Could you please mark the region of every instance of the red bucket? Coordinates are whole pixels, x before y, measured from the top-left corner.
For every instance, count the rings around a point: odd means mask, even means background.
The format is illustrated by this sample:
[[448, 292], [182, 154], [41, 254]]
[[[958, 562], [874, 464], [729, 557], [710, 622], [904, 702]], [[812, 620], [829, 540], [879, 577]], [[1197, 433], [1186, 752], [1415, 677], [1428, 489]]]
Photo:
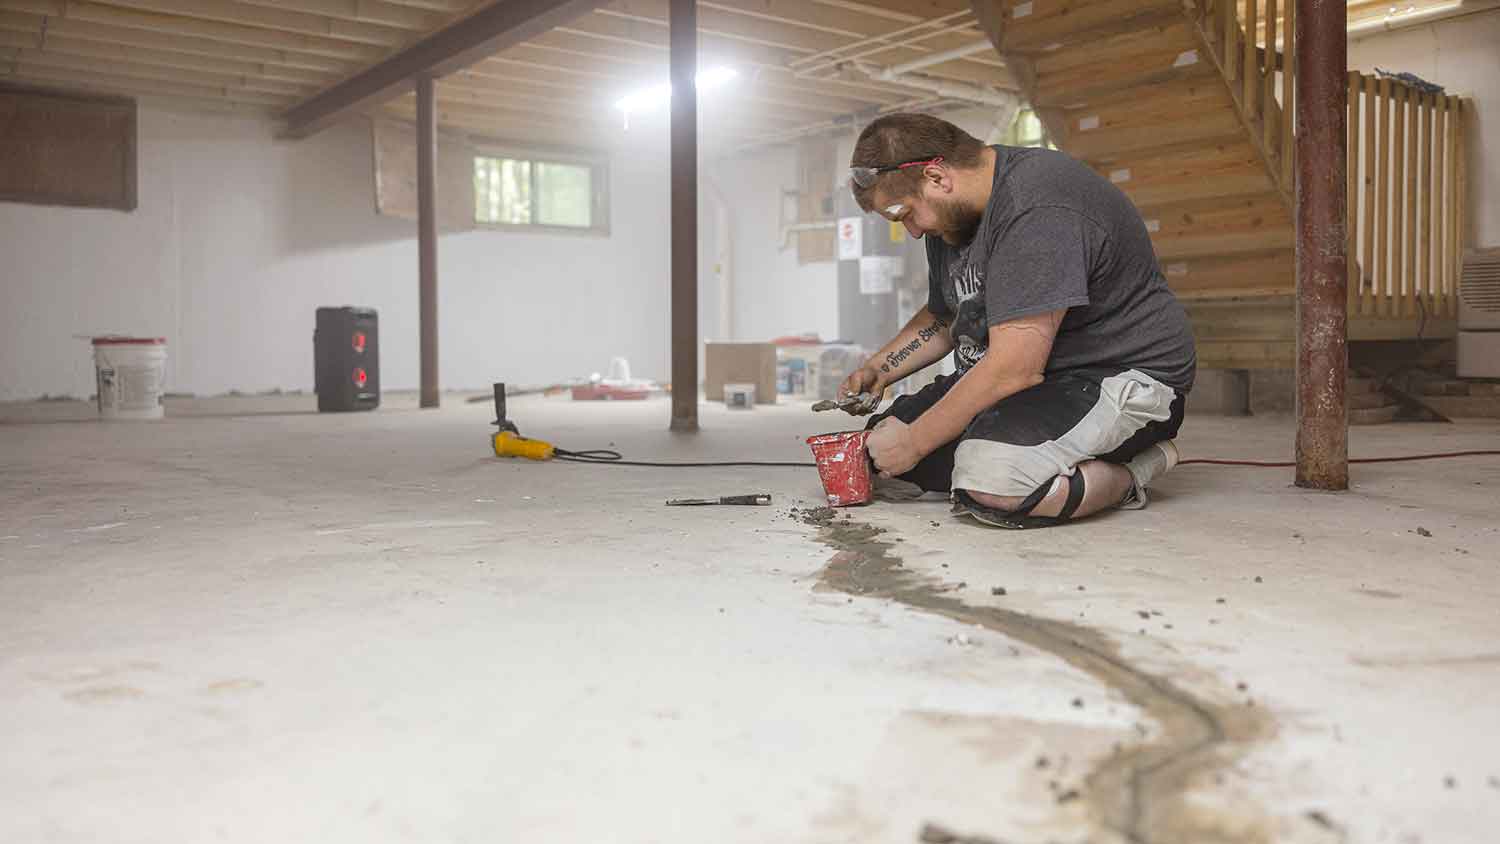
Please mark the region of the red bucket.
[[817, 435], [807, 439], [815, 458], [822, 483], [830, 506], [837, 507], [864, 504], [870, 502], [872, 485], [871, 468], [866, 448], [869, 431], [852, 431]]

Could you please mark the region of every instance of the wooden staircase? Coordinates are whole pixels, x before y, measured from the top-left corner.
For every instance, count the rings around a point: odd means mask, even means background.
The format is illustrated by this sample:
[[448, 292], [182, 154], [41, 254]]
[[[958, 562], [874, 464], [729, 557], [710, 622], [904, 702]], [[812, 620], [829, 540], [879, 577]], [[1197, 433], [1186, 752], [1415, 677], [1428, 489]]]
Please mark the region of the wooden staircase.
[[[1295, 41], [1294, 2], [1271, 0], [1118, 0], [973, 0], [976, 16], [1018, 80], [1054, 144], [1116, 183], [1136, 204], [1146, 221], [1168, 282], [1190, 309], [1203, 367], [1282, 368], [1293, 364], [1295, 265], [1293, 129], [1286, 104], [1294, 101], [1294, 77], [1283, 57]], [[1351, 340], [1452, 336], [1462, 208], [1461, 104], [1455, 97], [1422, 97], [1406, 85], [1352, 74], [1350, 124]], [[1392, 114], [1411, 114], [1410, 127], [1388, 120]]]

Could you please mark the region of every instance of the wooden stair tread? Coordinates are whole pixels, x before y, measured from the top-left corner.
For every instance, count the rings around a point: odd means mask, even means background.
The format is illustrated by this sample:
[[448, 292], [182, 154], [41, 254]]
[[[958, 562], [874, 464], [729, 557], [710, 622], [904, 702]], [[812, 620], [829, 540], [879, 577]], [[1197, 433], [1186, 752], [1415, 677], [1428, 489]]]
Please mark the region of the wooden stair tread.
[[1165, 59], [1168, 64], [1183, 50], [1196, 49], [1199, 43], [1189, 22], [1179, 15], [1164, 21], [1094, 41], [1084, 50], [1055, 50], [1034, 57], [1034, 66], [1039, 77], [1052, 76], [1066, 77], [1071, 72], [1085, 71], [1096, 72], [1103, 66], [1119, 69], [1123, 66], [1156, 64]]
[[1056, 81], [1044, 77], [1038, 81], [1038, 94], [1034, 102], [1042, 108], [1080, 108], [1093, 104], [1129, 100], [1135, 88], [1183, 79], [1217, 79], [1213, 66], [1200, 61], [1189, 65], [1149, 68], [1137, 73], [1115, 72], [1107, 68], [1099, 68], [1085, 78]]
[[1116, 159], [1128, 153], [1196, 142], [1243, 139], [1244, 129], [1233, 109], [1233, 101], [1222, 83], [1216, 78], [1200, 76], [1137, 87], [1107, 103], [1095, 103], [1062, 111], [1067, 123], [1066, 136], [1061, 143], [1075, 157], [1091, 161]]
[[1169, 285], [1179, 297], [1185, 300], [1221, 300], [1232, 297], [1286, 297], [1285, 307], [1291, 307], [1290, 297], [1294, 292], [1295, 253], [1288, 249], [1266, 253], [1222, 256], [1196, 256], [1183, 259], [1161, 261], [1163, 272]]
[[1256, 151], [1247, 138], [1233, 141], [1191, 143], [1129, 152], [1107, 163], [1093, 163], [1095, 169], [1123, 190], [1138, 207], [1224, 196], [1269, 192], [1275, 188]]
[[1099, 100], [1140, 85], [1188, 77], [1218, 78], [1214, 64], [1199, 51], [1198, 43], [1186, 22], [1181, 20], [1122, 35], [1091, 45], [1086, 49], [1065, 50], [1044, 54], [1035, 60], [1036, 86], [1034, 101], [1037, 105], [1067, 107]]
[[1033, 0], [1029, 2], [1005, 1], [1003, 50], [1024, 53], [1045, 53], [1134, 31], [1162, 22], [1181, 19], [1183, 14], [1181, 0]]
[[1237, 199], [1216, 198], [1156, 207], [1142, 213], [1159, 257], [1164, 262], [1193, 258], [1258, 253], [1294, 249], [1295, 241], [1293, 219], [1277, 194], [1262, 194], [1257, 196]]

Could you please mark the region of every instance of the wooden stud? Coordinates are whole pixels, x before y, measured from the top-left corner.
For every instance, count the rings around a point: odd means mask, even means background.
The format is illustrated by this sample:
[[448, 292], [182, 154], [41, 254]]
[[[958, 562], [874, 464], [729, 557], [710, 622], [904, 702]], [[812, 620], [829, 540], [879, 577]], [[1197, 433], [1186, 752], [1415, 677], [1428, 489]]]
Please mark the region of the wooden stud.
[[[1277, 110], [1275, 91], [1276, 70], [1278, 63], [1275, 43], [1277, 30], [1277, 0], [1265, 0], [1265, 60], [1262, 70], [1260, 98], [1264, 114], [1263, 127], [1263, 144], [1267, 150], [1273, 150], [1278, 126], [1273, 118]], [[1292, 60], [1292, 56], [1284, 55], [1281, 61], [1283, 64]], [[1289, 4], [1296, 0], [1288, 0]]]
[[1375, 231], [1375, 247], [1376, 253], [1374, 282], [1377, 310], [1377, 315], [1384, 316], [1389, 313], [1390, 291], [1392, 280], [1389, 261], [1392, 239], [1390, 225], [1391, 187], [1390, 174], [1393, 158], [1393, 137], [1391, 125], [1392, 98], [1389, 78], [1380, 78], [1378, 82], [1377, 104], [1379, 127], [1377, 196], [1379, 200], [1377, 208], [1378, 221]]
[[1418, 155], [1420, 94], [1415, 88], [1408, 88], [1406, 94], [1410, 138], [1406, 146], [1405, 176], [1406, 180], [1405, 241], [1405, 293], [1402, 312], [1404, 316], [1415, 316], [1417, 312], [1417, 301], [1419, 282], [1417, 275], [1417, 258], [1419, 221], [1417, 216], [1419, 204], [1418, 189]]
[[1357, 71], [1348, 71], [1346, 75], [1347, 95], [1346, 197], [1345, 218], [1345, 229], [1347, 245], [1347, 297], [1350, 310], [1357, 310], [1360, 299], [1361, 276], [1360, 263], [1356, 260], [1358, 243], [1356, 222], [1358, 218], [1360, 148], [1361, 144], [1360, 101], [1361, 74]]
[[1433, 167], [1434, 197], [1432, 208], [1432, 231], [1429, 241], [1433, 246], [1433, 260], [1431, 264], [1434, 315], [1440, 315], [1446, 312], [1448, 254], [1445, 223], [1447, 203], [1447, 187], [1445, 176], [1447, 159], [1448, 109], [1446, 96], [1438, 94], [1434, 103], [1434, 136], [1433, 151], [1435, 158]]
[[1256, 96], [1259, 79], [1256, 34], [1258, 23], [1257, 0], [1246, 0], [1246, 15], [1244, 23], [1245, 41], [1243, 55], [1243, 67], [1242, 106], [1245, 114], [1253, 120], [1260, 112]]
[[1295, 46], [1295, 12], [1297, 5], [1296, 0], [1288, 0], [1285, 6], [1283, 49], [1283, 83], [1281, 140], [1282, 158], [1282, 183], [1291, 186], [1294, 176], [1294, 146], [1295, 112], [1294, 102], [1295, 80]]
[[1389, 233], [1391, 246], [1390, 303], [1390, 316], [1401, 316], [1405, 293], [1404, 251], [1406, 242], [1404, 225], [1406, 204], [1404, 199], [1405, 179], [1405, 136], [1406, 88], [1404, 84], [1396, 83], [1391, 86], [1391, 98], [1394, 117], [1392, 130], [1393, 136], [1391, 163], [1392, 177], [1391, 227]]
[[1362, 222], [1363, 249], [1362, 276], [1371, 280], [1369, 284], [1362, 283], [1363, 290], [1360, 313], [1367, 316], [1374, 313], [1375, 289], [1374, 285], [1375, 259], [1374, 244], [1380, 234], [1375, 225], [1375, 208], [1380, 199], [1376, 191], [1375, 173], [1378, 137], [1376, 131], [1375, 113], [1380, 106], [1374, 77], [1361, 75], [1364, 98], [1363, 153], [1362, 179], [1363, 183]]
[[1238, 24], [1236, 20], [1236, 0], [1220, 0], [1220, 18], [1223, 41], [1222, 47], [1223, 67], [1225, 77], [1227, 81], [1232, 82], [1236, 79], [1236, 69], [1239, 59]]
[[1457, 230], [1457, 188], [1458, 140], [1459, 127], [1456, 98], [1444, 96], [1447, 127], [1445, 139], [1447, 151], [1445, 160], [1444, 185], [1445, 212], [1444, 219], [1445, 273], [1450, 294], [1448, 314], [1454, 313], [1459, 295], [1459, 266], [1455, 238]]
[[1423, 93], [1420, 98], [1420, 142], [1421, 146], [1419, 158], [1420, 178], [1420, 204], [1419, 208], [1421, 253], [1419, 269], [1421, 280], [1418, 295], [1424, 313], [1431, 313], [1434, 302], [1433, 290], [1436, 285], [1432, 271], [1434, 248], [1431, 234], [1432, 190], [1432, 164], [1433, 95]]
[[1467, 236], [1466, 203], [1468, 174], [1466, 125], [1472, 105], [1461, 98], [1455, 97], [1452, 116], [1455, 126], [1456, 143], [1455, 156], [1456, 174], [1453, 200], [1454, 218], [1454, 230], [1452, 236], [1455, 288], [1455, 294], [1449, 313], [1456, 313], [1456, 301], [1462, 296], [1461, 281], [1462, 255]]

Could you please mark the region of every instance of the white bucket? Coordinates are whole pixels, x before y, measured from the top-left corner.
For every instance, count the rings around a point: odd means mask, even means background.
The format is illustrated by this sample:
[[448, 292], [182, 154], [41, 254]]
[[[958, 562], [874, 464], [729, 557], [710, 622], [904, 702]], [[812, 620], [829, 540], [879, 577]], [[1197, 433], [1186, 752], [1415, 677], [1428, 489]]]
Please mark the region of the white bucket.
[[129, 420], [142, 419], [161, 419], [164, 415], [162, 400], [166, 355], [166, 338], [139, 338], [110, 336], [93, 338], [98, 406], [101, 418]]

